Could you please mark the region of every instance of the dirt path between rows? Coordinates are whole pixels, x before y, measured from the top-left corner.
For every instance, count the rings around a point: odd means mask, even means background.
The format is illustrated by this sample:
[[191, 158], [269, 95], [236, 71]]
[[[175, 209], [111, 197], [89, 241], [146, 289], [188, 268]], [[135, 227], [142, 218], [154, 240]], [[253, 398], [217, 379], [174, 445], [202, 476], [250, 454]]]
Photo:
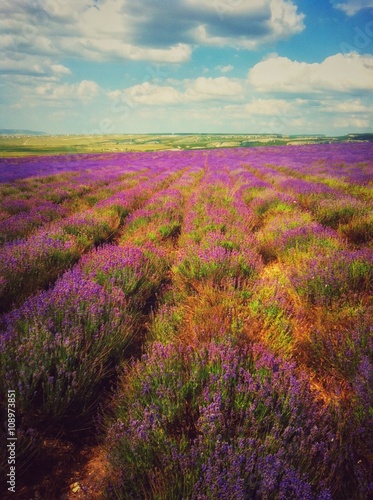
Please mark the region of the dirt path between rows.
[[75, 444], [69, 441], [54, 439], [44, 440], [39, 458], [32, 464], [19, 481], [20, 484], [15, 493], [10, 498], [20, 500], [64, 500], [87, 499], [103, 499], [107, 466], [106, 454], [102, 446], [95, 444]]

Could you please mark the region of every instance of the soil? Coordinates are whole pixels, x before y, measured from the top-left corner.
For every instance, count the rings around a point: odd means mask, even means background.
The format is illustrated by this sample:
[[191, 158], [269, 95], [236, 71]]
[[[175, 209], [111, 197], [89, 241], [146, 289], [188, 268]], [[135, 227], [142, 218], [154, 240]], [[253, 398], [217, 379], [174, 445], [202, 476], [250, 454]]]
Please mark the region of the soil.
[[88, 444], [74, 443], [70, 441], [54, 439], [46, 439], [43, 444], [40, 456], [29, 468], [19, 480], [19, 485], [16, 486], [16, 494], [9, 493], [9, 497], [1, 495], [2, 500], [9, 498], [19, 500], [64, 500], [87, 499], [102, 499], [105, 486], [105, 480], [107, 467], [106, 456], [102, 446], [95, 444]]

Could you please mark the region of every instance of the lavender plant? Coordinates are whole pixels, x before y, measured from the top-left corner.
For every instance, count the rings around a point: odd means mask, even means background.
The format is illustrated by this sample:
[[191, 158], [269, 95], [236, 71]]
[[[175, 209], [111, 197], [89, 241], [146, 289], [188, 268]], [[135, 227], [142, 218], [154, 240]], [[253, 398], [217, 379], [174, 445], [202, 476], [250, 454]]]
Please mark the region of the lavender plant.
[[136, 330], [142, 307], [161, 281], [166, 268], [165, 259], [161, 251], [149, 245], [145, 250], [107, 246], [86, 256], [74, 269], [65, 273], [50, 290], [41, 293], [26, 301], [22, 307], [4, 315], [1, 336], [1, 371], [2, 389], [17, 387], [17, 408], [25, 419], [34, 419], [37, 414], [41, 420], [48, 418], [55, 422], [69, 414], [82, 415], [97, 396], [97, 388], [114, 368]]
[[131, 367], [116, 401], [115, 412], [116, 420], [109, 429], [107, 445], [112, 469], [109, 493], [112, 497], [141, 498], [150, 494], [154, 498], [285, 498], [287, 494], [294, 498], [332, 498], [327, 488], [334, 470], [335, 441], [330, 425], [330, 418], [314, 401], [305, 378], [295, 375], [293, 365], [274, 357], [261, 347], [241, 349], [233, 341], [228, 339], [222, 343], [213, 342], [196, 351], [171, 344], [165, 346], [155, 343], [149, 353]]
[[303, 262], [304, 268], [296, 267], [289, 268], [289, 274], [291, 282], [300, 295], [305, 297], [309, 303], [328, 306], [335, 301], [340, 299], [344, 300], [354, 294], [360, 295], [366, 293], [371, 293], [373, 281], [372, 275], [373, 269], [373, 257], [371, 252], [367, 249], [361, 249], [352, 251], [346, 250], [339, 252], [329, 252], [313, 256]]

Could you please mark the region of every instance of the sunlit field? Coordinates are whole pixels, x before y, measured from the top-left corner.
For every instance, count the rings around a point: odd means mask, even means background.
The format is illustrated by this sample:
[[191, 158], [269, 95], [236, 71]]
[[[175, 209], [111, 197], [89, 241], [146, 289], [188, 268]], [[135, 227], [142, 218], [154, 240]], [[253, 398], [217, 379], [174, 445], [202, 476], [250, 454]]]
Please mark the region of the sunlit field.
[[267, 145], [296, 145], [324, 143], [335, 143], [343, 141], [373, 141], [373, 133], [348, 134], [344, 136], [306, 135], [260, 134], [187, 134], [126, 134], [58, 135], [29, 135], [26, 131], [10, 135], [3, 134], [0, 128], [0, 157], [23, 157], [33, 155], [55, 155], [77, 153], [85, 154], [94, 153], [141, 152], [146, 152], [164, 150], [184, 150], [209, 149], [235, 147], [249, 147]]
[[[17, 443], [17, 479], [19, 489], [31, 480], [27, 471], [39, 460], [45, 440], [60, 437], [73, 440], [83, 433], [94, 434], [106, 458], [105, 476], [101, 485], [101, 498], [146, 499], [265, 499], [364, 500], [373, 495], [373, 301], [373, 142], [203, 150], [109, 153], [0, 159], [0, 360], [1, 442], [7, 442], [7, 392], [15, 390]], [[8, 471], [6, 447], [1, 447], [1, 467]]]

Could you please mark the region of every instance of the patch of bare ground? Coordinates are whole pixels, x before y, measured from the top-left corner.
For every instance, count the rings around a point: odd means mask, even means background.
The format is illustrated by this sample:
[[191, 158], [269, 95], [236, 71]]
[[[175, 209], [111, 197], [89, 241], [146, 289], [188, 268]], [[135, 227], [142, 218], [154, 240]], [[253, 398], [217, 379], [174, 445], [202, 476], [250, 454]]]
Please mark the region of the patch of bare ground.
[[102, 447], [97, 446], [83, 451], [82, 453], [87, 460], [84, 466], [80, 470], [75, 472], [75, 482], [70, 483], [68, 493], [63, 498], [67, 500], [82, 499], [99, 499], [103, 498], [103, 491], [105, 487], [106, 480], [107, 464], [106, 453]]
[[[87, 499], [102, 499], [105, 486], [106, 470], [106, 455], [101, 446], [90, 444], [83, 445], [60, 439], [46, 439], [43, 443], [40, 456], [22, 476], [17, 487], [16, 494], [10, 497], [17, 500], [64, 500]], [[1, 496], [4, 500], [8, 497]]]

